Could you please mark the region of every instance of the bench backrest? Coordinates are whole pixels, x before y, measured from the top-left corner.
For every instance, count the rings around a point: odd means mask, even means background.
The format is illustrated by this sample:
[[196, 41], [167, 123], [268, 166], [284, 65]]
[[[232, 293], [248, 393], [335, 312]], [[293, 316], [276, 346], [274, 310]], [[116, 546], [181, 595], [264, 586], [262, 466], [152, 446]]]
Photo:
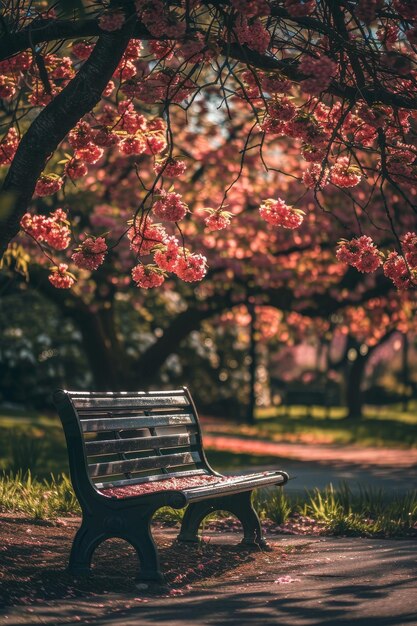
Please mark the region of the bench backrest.
[[97, 490], [112, 486], [126, 485], [157, 480], [167, 475], [174, 476], [210, 472], [202, 447], [201, 432], [195, 407], [187, 388], [177, 390], [156, 392], [76, 392], [59, 390], [54, 395], [54, 400], [63, 424], [67, 441], [71, 474], [76, 491], [82, 491], [89, 484]]

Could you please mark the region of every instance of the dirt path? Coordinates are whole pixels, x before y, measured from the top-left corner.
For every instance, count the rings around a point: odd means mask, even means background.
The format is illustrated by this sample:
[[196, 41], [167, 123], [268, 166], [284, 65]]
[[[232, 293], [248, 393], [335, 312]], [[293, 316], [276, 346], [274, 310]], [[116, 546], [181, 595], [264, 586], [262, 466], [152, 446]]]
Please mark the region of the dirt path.
[[170, 581], [170, 589], [160, 590], [150, 595], [136, 589], [134, 583], [137, 562], [134, 552], [122, 542], [107, 542], [98, 549], [93, 578], [74, 580], [66, 574], [64, 569], [72, 536], [79, 520], [73, 518], [62, 520], [58, 526], [32, 524], [23, 519], [13, 520], [10, 515], [0, 518], [1, 545], [0, 590], [3, 607], [0, 611], [0, 624], [17, 626], [43, 624], [152, 625], [158, 622], [169, 626], [247, 624], [272, 626], [335, 625], [398, 626], [417, 623], [415, 596], [417, 585], [417, 542], [410, 540], [337, 539], [326, 537], [272, 537], [272, 553], [241, 552], [236, 546], [238, 534], [225, 532], [217, 533], [201, 549], [174, 544], [175, 531], [163, 529], [155, 531], [164, 569]]

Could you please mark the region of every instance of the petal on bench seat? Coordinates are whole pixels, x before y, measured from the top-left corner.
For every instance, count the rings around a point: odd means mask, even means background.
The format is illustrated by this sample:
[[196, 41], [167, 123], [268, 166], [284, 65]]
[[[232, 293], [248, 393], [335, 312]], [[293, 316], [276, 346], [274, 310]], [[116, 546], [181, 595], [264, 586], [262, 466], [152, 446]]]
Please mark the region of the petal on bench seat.
[[254, 473], [237, 476], [220, 476], [199, 474], [194, 476], [161, 478], [161, 480], [137, 484], [133, 484], [116, 487], [103, 488], [99, 490], [99, 494], [112, 498], [121, 499], [146, 495], [164, 491], [185, 491], [190, 492], [195, 489], [199, 489], [209, 487], [223, 487], [236, 485], [243, 486], [245, 482], [253, 481], [261, 483], [265, 480], [271, 484], [271, 479], [276, 478], [278, 482], [287, 482], [282, 480], [282, 472], [274, 472], [266, 471], [264, 472]]

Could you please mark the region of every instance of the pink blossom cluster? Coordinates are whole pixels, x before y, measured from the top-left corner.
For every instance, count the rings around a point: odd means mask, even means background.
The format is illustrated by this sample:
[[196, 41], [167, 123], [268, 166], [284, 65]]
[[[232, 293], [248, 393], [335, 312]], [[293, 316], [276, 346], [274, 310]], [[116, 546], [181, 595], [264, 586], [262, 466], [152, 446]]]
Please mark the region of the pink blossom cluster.
[[141, 262], [132, 269], [132, 277], [137, 286], [142, 288], [147, 289], [158, 287], [162, 285], [165, 279], [163, 271], [155, 265], [143, 265]]
[[0, 143], [0, 165], [9, 165], [11, 162], [17, 150], [19, 143], [19, 139], [17, 130], [13, 127], [8, 130], [6, 135]]
[[225, 229], [226, 227], [230, 225], [231, 221], [232, 213], [222, 210], [216, 210], [207, 208], [204, 210], [210, 214], [204, 220], [207, 228], [211, 231], [217, 231]]
[[390, 278], [399, 291], [406, 290], [415, 285], [416, 274], [416, 270], [411, 269], [402, 255], [400, 255], [395, 251], [389, 253], [383, 267], [384, 275]]
[[89, 57], [91, 53], [94, 48], [94, 44], [90, 43], [86, 41], [76, 41], [72, 46], [71, 52], [77, 59], [81, 60], [85, 60]]
[[349, 188], [357, 186], [361, 181], [362, 177], [358, 167], [350, 164], [348, 157], [342, 157], [330, 168], [330, 179], [333, 184], [343, 188]]
[[384, 274], [393, 281], [398, 290], [405, 290], [416, 286], [417, 282], [417, 234], [414, 232], [408, 232], [403, 238], [401, 243], [404, 256], [401, 255], [394, 251], [389, 254], [384, 264]]
[[296, 229], [302, 224], [304, 217], [304, 212], [286, 204], [285, 201], [279, 198], [278, 200], [268, 199], [262, 203], [259, 209], [260, 216], [267, 222], [272, 225], [282, 227], [288, 229]]
[[178, 19], [178, 15], [173, 11], [166, 7], [166, 3], [161, 0], [136, 0], [136, 9], [139, 17], [151, 34], [155, 37], [165, 36], [169, 38], [175, 39], [185, 34], [186, 25], [185, 21]]
[[381, 254], [369, 236], [362, 236], [358, 238], [354, 238], [349, 241], [345, 240], [341, 240], [336, 255], [338, 260], [354, 267], [363, 273], [367, 273], [374, 272], [382, 263]]
[[35, 188], [35, 192], [38, 196], [42, 197], [52, 195], [58, 192], [62, 188], [63, 182], [63, 178], [55, 174], [42, 174], [39, 178], [36, 184]]
[[66, 212], [59, 208], [48, 216], [25, 213], [21, 220], [20, 224], [22, 229], [40, 243], [45, 242], [51, 247], [57, 250], [64, 250], [69, 246], [71, 235]]
[[329, 85], [332, 79], [336, 75], [338, 68], [338, 64], [325, 55], [316, 58], [304, 55], [300, 64], [300, 69], [302, 73], [308, 77], [302, 81], [301, 85], [303, 90], [309, 93], [318, 94], [326, 89]]
[[65, 174], [73, 181], [81, 178], [87, 175], [88, 171], [87, 165], [80, 159], [74, 157], [68, 161], [65, 165]]
[[149, 218], [138, 219], [136, 225], [129, 228], [128, 235], [131, 248], [137, 255], [142, 256], [153, 253], [156, 265], [146, 265], [139, 263], [132, 271], [133, 280], [140, 286], [147, 288], [158, 286], [165, 280], [165, 272], [172, 272], [184, 281], [189, 282], [199, 281], [205, 276], [207, 269], [207, 260], [203, 255], [192, 253], [184, 247], [180, 247], [178, 240], [173, 236], [169, 236], [161, 225], [152, 223]]
[[72, 261], [80, 268], [90, 270], [95, 270], [103, 264], [108, 247], [105, 240], [102, 236], [97, 238], [90, 236], [85, 239], [71, 256]]
[[265, 53], [268, 48], [271, 39], [271, 35], [260, 20], [256, 19], [249, 22], [242, 16], [238, 19], [234, 29], [238, 42], [242, 45], [246, 45], [253, 50], [261, 54]]
[[158, 195], [159, 199], [152, 206], [153, 213], [160, 219], [168, 221], [177, 222], [184, 218], [189, 210], [187, 204], [182, 201], [182, 197], [180, 194], [173, 192], [168, 192], [162, 189], [161, 189]]
[[141, 219], [137, 218], [136, 222], [130, 227], [127, 233], [131, 249], [138, 255], [144, 255], [149, 254], [154, 247], [165, 242], [167, 234], [161, 224], [154, 224], [148, 216], [148, 218], [142, 217]]
[[316, 188], [321, 189], [325, 187], [328, 183], [329, 176], [329, 172], [328, 168], [324, 168], [318, 163], [312, 163], [304, 172], [302, 178], [304, 185], [308, 188]]
[[61, 262], [58, 266], [51, 268], [51, 274], [47, 277], [51, 283], [55, 288], [64, 289], [70, 289], [73, 285], [75, 281], [75, 277], [68, 270], [68, 265]]
[[15, 83], [12, 78], [4, 75], [0, 75], [0, 98], [8, 100], [14, 96], [16, 92], [16, 88]]
[[123, 12], [119, 11], [115, 11], [106, 13], [100, 16], [98, 22], [101, 30], [109, 32], [120, 30], [125, 22], [125, 16]]
[[157, 174], [161, 173], [165, 176], [172, 178], [178, 177], [185, 173], [187, 167], [185, 162], [181, 160], [173, 158], [168, 158], [167, 160], [158, 162], [155, 164], [154, 169]]

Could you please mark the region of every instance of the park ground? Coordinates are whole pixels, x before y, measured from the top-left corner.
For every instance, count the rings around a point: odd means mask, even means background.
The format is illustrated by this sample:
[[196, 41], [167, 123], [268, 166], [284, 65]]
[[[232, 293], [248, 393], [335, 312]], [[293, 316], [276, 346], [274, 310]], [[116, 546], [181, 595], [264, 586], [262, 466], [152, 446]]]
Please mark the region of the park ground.
[[153, 533], [159, 545], [163, 567], [170, 587], [143, 591], [135, 587], [134, 579], [137, 563], [133, 550], [118, 540], [104, 543], [96, 552], [94, 573], [91, 578], [74, 580], [64, 572], [65, 561], [78, 520], [64, 517], [53, 524], [34, 524], [23, 518], [11, 518], [3, 515], [0, 521], [2, 528], [2, 603], [0, 623], [9, 625], [58, 624], [168, 624], [172, 626], [187, 624], [245, 624], [316, 625], [323, 624], [393, 626], [417, 623], [415, 606], [417, 542], [408, 540], [380, 540], [325, 537], [269, 536], [272, 552], [244, 552], [236, 546], [239, 536], [231, 532], [206, 531], [205, 542], [198, 547], [179, 546], [175, 541], [175, 531], [158, 526]]
[[[415, 592], [417, 585], [417, 544], [415, 530], [399, 533], [401, 538], [383, 538], [384, 532], [363, 533], [363, 519], [357, 533], [353, 517], [351, 527], [333, 525], [331, 532], [324, 521], [278, 524], [264, 518], [268, 540], [273, 548], [272, 552], [247, 552], [237, 548], [241, 530], [229, 519], [214, 520], [204, 527], [202, 541], [197, 548], [176, 544], [174, 519], [154, 521], [154, 531], [168, 585], [144, 591], [135, 586], [137, 559], [132, 548], [119, 540], [106, 541], [96, 552], [92, 578], [74, 580], [64, 571], [71, 543], [80, 518], [62, 512], [50, 519], [35, 512], [3, 510], [0, 514], [0, 624], [151, 624], [158, 622], [169, 624], [280, 624], [284, 625], [367, 624], [394, 626], [417, 623]], [[415, 411], [412, 407], [409, 413], [369, 415], [362, 422], [348, 423], [336, 414], [327, 419], [318, 409], [312, 418], [301, 413], [279, 420], [263, 414], [256, 427], [240, 426], [224, 420], [205, 417], [202, 421], [209, 458], [214, 467], [230, 472], [273, 466], [288, 470], [293, 479], [285, 490], [295, 497], [304, 490], [344, 481], [353, 489], [369, 488], [377, 500], [383, 494], [392, 496], [415, 488], [417, 460]], [[27, 416], [4, 416], [0, 421], [4, 443], [9, 432], [22, 443], [24, 433], [29, 432], [39, 438], [39, 446], [28, 447], [23, 454], [33, 459], [40, 477], [47, 475], [47, 471], [65, 471], [65, 449], [59, 424], [54, 417], [35, 414]], [[9, 451], [9, 462], [22, 463], [21, 451]], [[325, 515], [332, 513], [326, 503]]]

